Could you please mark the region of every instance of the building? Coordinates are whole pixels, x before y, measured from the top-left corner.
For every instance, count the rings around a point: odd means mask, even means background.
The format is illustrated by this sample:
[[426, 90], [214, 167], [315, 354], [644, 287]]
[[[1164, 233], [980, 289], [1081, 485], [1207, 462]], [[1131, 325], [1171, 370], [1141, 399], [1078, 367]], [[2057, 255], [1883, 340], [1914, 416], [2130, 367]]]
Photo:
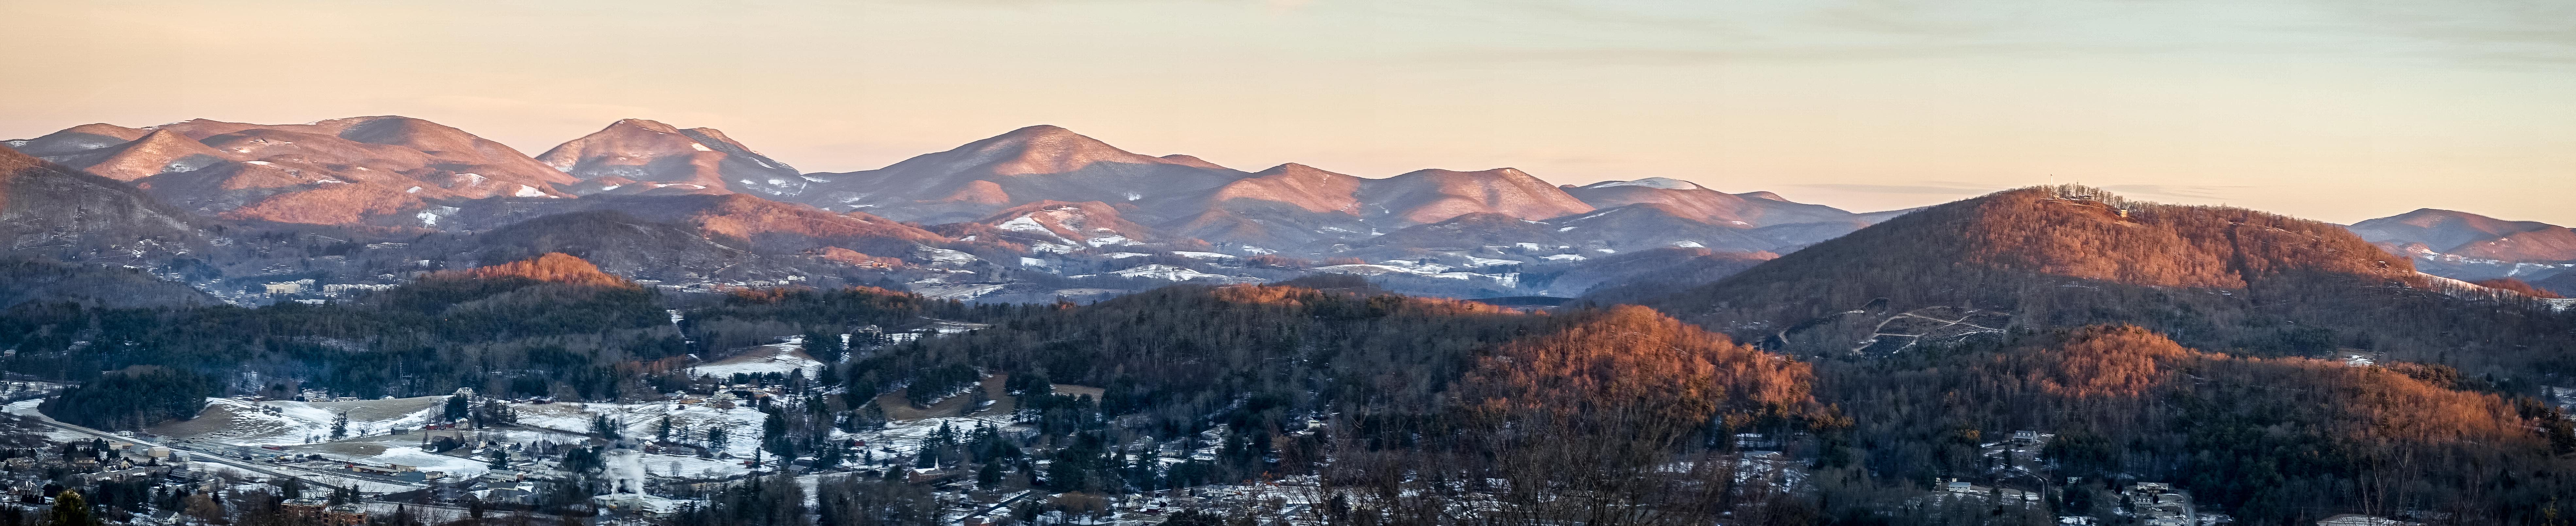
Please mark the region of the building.
[[271, 282], [264, 284], [264, 292], [269, 295], [290, 295], [303, 293], [315, 283], [311, 278], [286, 282]]
[[369, 475], [400, 480], [406, 482], [424, 482], [429, 478], [427, 473], [422, 472], [411, 466], [395, 465], [373, 466], [351, 463], [346, 465], [347, 471], [351, 473]]
[[336, 297], [344, 293], [355, 291], [379, 291], [392, 289], [397, 285], [385, 284], [328, 284], [322, 286], [321, 291], [325, 297]]
[[2140, 524], [2147, 526], [2196, 526], [2198, 520], [2188, 494], [2165, 483], [2141, 482], [2132, 485], [2121, 492], [2128, 514], [2140, 518]]
[[354, 505], [329, 506], [321, 503], [305, 501], [284, 503], [282, 512], [295, 523], [316, 524], [323, 526], [366, 526], [368, 515]]

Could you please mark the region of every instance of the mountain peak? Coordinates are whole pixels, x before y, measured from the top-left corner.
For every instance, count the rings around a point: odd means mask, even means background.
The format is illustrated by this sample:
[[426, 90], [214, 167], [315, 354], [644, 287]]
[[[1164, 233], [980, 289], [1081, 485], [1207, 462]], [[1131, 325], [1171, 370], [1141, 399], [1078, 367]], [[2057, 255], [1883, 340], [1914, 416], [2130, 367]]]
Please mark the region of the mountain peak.
[[228, 161], [222, 153], [176, 130], [168, 129], [155, 129], [132, 141], [94, 150], [66, 160], [66, 164], [99, 175], [122, 181], [132, 181], [169, 172], [190, 172]]
[[1075, 134], [1070, 130], [1060, 126], [1049, 124], [1038, 124], [1019, 128], [1005, 134], [1007, 135], [1028, 134]]
[[1429, 224], [1470, 213], [1489, 212], [1524, 219], [1544, 219], [1591, 211], [1594, 207], [1569, 195], [1566, 191], [1515, 168], [1496, 168], [1471, 172], [1437, 169], [1419, 170], [1384, 179], [1363, 181], [1365, 211], [1373, 214], [1394, 215], [1411, 224]]
[[[2359, 238], [2329, 224], [2239, 209], [2129, 202], [2097, 189], [2039, 187], [2010, 190], [1927, 208], [1794, 253], [1779, 260], [1784, 267], [1831, 264], [1857, 270], [1910, 268], [1932, 260], [1955, 266], [2149, 286], [2247, 289], [2280, 276], [2347, 275], [2374, 284], [2415, 279], [2413, 269], [2403, 258], [2391, 258]], [[1741, 280], [1768, 279], [1749, 272]]]
[[808, 182], [792, 167], [759, 154], [711, 128], [682, 129], [659, 121], [631, 118], [614, 121], [600, 130], [559, 145], [534, 158], [541, 163], [585, 182], [575, 186], [576, 193], [661, 194], [695, 194], [737, 192], [779, 195], [801, 192]]
[[2465, 246], [2526, 233], [2538, 233], [2565, 229], [2550, 224], [2532, 221], [2507, 221], [2477, 214], [2443, 209], [2420, 208], [2403, 214], [2357, 222], [2348, 228], [2364, 239], [2373, 242], [2421, 243], [2436, 251], [2448, 253]]
[[8, 147], [35, 157], [50, 157], [71, 155], [116, 145], [139, 139], [153, 130], [131, 128], [102, 123], [94, 123], [76, 126], [31, 139], [9, 141], [5, 143]]
[[638, 118], [625, 118], [611, 124], [611, 128], [620, 127], [629, 127], [661, 133], [677, 133], [678, 129], [670, 125], [657, 121]]
[[1360, 178], [1327, 171], [1296, 163], [1286, 163], [1266, 169], [1249, 177], [1231, 182], [1217, 190], [1210, 200], [1221, 205], [1232, 200], [1282, 204], [1315, 213], [1353, 214], [1359, 209], [1355, 194], [1363, 182]]

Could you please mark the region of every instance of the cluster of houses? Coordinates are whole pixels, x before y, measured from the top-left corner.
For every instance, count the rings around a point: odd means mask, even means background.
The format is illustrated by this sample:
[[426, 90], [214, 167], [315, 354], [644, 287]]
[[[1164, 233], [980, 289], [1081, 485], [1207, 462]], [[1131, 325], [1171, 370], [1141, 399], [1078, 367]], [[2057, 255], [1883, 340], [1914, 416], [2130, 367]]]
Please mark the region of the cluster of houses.
[[645, 279], [634, 280], [638, 285], [656, 288], [667, 292], [690, 293], [715, 293], [732, 289], [785, 287], [803, 284], [809, 279], [802, 275], [788, 275], [775, 280], [765, 279], [742, 281], [723, 281], [705, 280], [694, 273], [688, 273], [685, 278], [703, 280], [684, 283], [670, 283], [659, 280]]
[[[93, 440], [49, 443], [44, 447], [0, 449], [0, 508], [41, 511], [49, 509], [66, 489], [94, 496], [102, 485], [141, 485], [147, 487], [197, 486], [212, 479], [208, 473], [195, 469], [184, 454], [162, 447], [125, 441]], [[135, 524], [171, 518], [168, 512], [157, 517], [146, 515], [136, 517]]]
[[2127, 515], [2138, 518], [2142, 526], [2199, 526], [2199, 519], [2193, 507], [2191, 498], [2187, 492], [2177, 489], [2166, 483], [2148, 482], [2137, 482], [2121, 490], [2121, 510]]
[[[262, 284], [262, 293], [272, 298], [298, 296], [317, 293], [326, 299], [360, 291], [377, 291], [388, 290], [398, 285], [392, 284], [349, 284], [345, 283], [323, 284], [316, 288], [316, 280], [308, 278], [290, 281], [268, 282]], [[385, 275], [380, 278], [391, 279], [392, 275]]]

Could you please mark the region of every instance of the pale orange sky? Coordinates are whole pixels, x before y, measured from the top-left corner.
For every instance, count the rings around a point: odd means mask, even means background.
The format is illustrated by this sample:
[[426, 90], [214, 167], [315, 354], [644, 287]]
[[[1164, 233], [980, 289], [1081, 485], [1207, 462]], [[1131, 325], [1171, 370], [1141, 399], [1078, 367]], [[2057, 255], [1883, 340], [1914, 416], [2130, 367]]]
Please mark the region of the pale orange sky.
[[1011, 0], [759, 3], [635, 1], [260, 2], [0, 0], [0, 138], [24, 138], [91, 121], [136, 126], [194, 118], [273, 123], [387, 113], [432, 119], [535, 153], [628, 116], [717, 129], [808, 172], [866, 169], [1032, 124], [1058, 124], [1143, 154], [1187, 153], [1247, 171], [1291, 161], [1373, 178], [1421, 168], [1518, 167], [1560, 184], [1664, 175], [1734, 192], [1760, 190], [1860, 211], [1919, 206], [2018, 185], [2084, 181], [2155, 201], [2232, 204], [2343, 223], [2427, 207], [2576, 225], [2576, 81], [2576, 3], [2515, 0], [2253, 2], [2205, 0], [1718, 2]]

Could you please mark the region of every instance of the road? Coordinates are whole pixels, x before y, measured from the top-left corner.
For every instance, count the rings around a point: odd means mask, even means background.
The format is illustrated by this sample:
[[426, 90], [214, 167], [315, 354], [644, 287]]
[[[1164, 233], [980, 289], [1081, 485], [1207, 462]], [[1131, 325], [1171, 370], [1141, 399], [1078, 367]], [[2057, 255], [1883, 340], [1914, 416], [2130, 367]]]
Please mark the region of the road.
[[[123, 436], [58, 421], [31, 409], [21, 413], [12, 413], [13, 417], [23, 420], [31, 420], [50, 427], [113, 441], [124, 441], [169, 447], [174, 451], [189, 453], [191, 461], [208, 461], [274, 477], [285, 478], [310, 479], [312, 475], [290, 475], [255, 463], [229, 458], [219, 454], [185, 448], [169, 443], [158, 442], [138, 437]], [[306, 480], [311, 484], [336, 490], [345, 489], [340, 486]]]

